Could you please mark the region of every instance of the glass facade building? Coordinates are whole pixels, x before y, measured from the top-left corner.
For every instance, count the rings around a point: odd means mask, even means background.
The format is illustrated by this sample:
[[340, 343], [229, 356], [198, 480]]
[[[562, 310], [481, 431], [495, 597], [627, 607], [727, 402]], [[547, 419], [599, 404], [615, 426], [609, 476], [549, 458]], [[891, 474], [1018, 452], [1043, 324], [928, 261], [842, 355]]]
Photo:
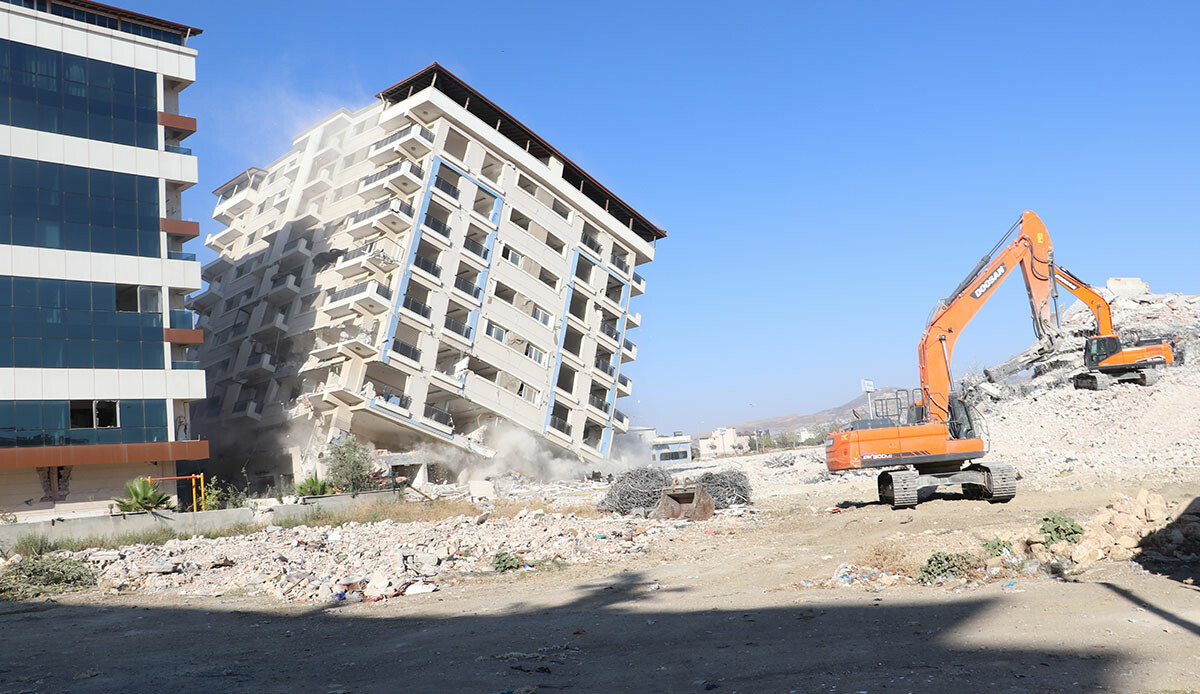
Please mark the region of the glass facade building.
[[194, 52], [185, 45], [199, 30], [94, 2], [43, 0], [0, 0], [0, 63], [0, 135], [10, 144], [0, 159], [0, 508], [28, 513], [51, 509], [57, 514], [104, 507], [135, 476], [173, 476], [176, 461], [207, 457], [207, 444], [190, 436], [187, 403], [204, 397], [204, 375], [186, 353], [203, 338], [183, 304], [187, 294], [200, 288], [200, 266], [181, 244], [198, 233], [198, 226], [181, 218], [181, 192], [196, 181], [196, 161], [180, 141], [195, 131], [195, 121], [177, 112], [180, 92], [194, 81]]

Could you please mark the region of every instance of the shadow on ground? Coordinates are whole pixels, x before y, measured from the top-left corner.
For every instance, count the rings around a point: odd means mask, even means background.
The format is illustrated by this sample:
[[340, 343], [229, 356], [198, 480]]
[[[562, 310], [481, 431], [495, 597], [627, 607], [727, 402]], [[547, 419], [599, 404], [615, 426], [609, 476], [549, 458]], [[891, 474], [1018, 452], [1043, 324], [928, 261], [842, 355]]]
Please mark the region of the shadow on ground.
[[1124, 658], [1115, 650], [1037, 650], [968, 646], [952, 635], [976, 631], [971, 622], [993, 607], [989, 598], [916, 605], [841, 605], [829, 603], [747, 610], [715, 609], [681, 613], [658, 610], [643, 575], [630, 572], [605, 583], [581, 587], [574, 602], [547, 609], [529, 605], [505, 607], [503, 612], [436, 618], [396, 614], [407, 607], [361, 606], [349, 609], [320, 609], [292, 614], [179, 608], [163, 609], [25, 604], [0, 606], [5, 652], [0, 664], [0, 692], [96, 692], [169, 690], [173, 692], [501, 692], [506, 690], [548, 692], [775, 692], [856, 692], [964, 691], [966, 687], [985, 687], [988, 692], [1074, 692], [1111, 686]]

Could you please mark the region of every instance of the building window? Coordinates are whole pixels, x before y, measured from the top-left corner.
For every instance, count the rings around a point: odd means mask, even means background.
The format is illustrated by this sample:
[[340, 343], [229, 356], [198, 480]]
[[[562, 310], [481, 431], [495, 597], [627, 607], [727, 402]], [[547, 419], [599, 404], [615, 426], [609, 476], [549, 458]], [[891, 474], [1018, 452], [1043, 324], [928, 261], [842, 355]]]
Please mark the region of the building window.
[[496, 340], [503, 343], [506, 336], [506, 330], [492, 322], [490, 320], [486, 329], [486, 334]]
[[13, 401], [0, 401], [0, 448], [76, 445], [164, 442], [168, 440], [168, 426], [165, 400], [131, 400]]
[[501, 253], [502, 257], [510, 262], [514, 265], [520, 267], [523, 257], [510, 246], [505, 245]]
[[524, 351], [524, 355], [540, 365], [544, 363], [545, 355], [546, 353], [531, 344], [527, 343]]
[[543, 324], [548, 326], [550, 325], [551, 317], [549, 313], [534, 304], [531, 310], [531, 316], [536, 320]]

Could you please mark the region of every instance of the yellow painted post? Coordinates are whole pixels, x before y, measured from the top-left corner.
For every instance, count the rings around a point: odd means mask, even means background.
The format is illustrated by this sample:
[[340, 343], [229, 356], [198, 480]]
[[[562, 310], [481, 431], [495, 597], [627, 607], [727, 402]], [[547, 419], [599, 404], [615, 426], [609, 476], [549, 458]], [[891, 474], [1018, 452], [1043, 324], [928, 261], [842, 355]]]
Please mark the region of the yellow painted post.
[[199, 473], [200, 485], [200, 494], [201, 502], [206, 510], [206, 497], [205, 486], [204, 473]]
[[197, 497], [196, 480], [194, 474], [191, 478], [192, 495], [193, 505], [193, 512], [198, 510], [196, 505], [197, 501]]

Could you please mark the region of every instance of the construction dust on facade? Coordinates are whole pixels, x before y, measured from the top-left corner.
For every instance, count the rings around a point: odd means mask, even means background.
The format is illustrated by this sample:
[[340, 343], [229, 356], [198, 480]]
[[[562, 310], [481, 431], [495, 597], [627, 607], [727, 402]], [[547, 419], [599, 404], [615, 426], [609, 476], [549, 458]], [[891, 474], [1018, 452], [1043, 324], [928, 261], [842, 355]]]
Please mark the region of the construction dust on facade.
[[380, 93], [375, 103], [354, 113], [342, 109], [294, 138], [294, 148], [267, 168], [250, 168], [216, 190], [215, 219], [228, 227], [205, 241], [220, 256], [202, 269], [209, 286], [190, 300], [210, 338], [199, 354], [209, 382], [209, 398], [193, 415], [213, 450], [213, 463], [245, 468], [251, 483], [281, 485], [322, 470], [319, 454], [348, 431], [377, 449], [400, 453], [440, 446], [446, 454], [493, 457], [512, 431], [532, 432], [539, 448], [597, 463], [607, 457], [614, 433], [627, 431], [629, 420], [615, 405], [633, 389], [624, 367], [638, 355], [628, 332], [642, 321], [629, 302], [646, 288], [635, 267], [653, 259], [655, 242], [666, 234], [488, 99], [436, 63]]

